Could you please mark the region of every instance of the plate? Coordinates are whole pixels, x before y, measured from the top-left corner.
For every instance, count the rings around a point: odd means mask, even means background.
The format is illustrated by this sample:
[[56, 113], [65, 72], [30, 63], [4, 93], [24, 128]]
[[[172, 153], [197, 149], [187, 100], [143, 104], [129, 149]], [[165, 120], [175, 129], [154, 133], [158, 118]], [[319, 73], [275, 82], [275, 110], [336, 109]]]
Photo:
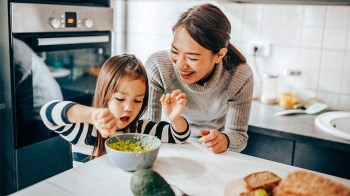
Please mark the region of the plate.
[[225, 185], [224, 196], [240, 196], [240, 194], [244, 192], [248, 192], [248, 189], [246, 188], [246, 184], [244, 180], [242, 179], [236, 179], [229, 182]]

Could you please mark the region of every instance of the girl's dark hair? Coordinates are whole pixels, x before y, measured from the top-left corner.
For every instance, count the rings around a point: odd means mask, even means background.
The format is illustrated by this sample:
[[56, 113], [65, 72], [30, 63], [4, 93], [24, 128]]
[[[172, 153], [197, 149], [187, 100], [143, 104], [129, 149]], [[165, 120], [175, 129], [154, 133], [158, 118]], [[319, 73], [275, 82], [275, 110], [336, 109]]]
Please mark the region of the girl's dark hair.
[[215, 54], [220, 51], [221, 48], [227, 48], [228, 52], [223, 59], [223, 64], [226, 69], [230, 69], [242, 63], [246, 63], [246, 58], [229, 42], [230, 38], [231, 26], [229, 20], [219, 8], [211, 4], [201, 4], [203, 5], [198, 5], [191, 8], [187, 11], [181, 14], [179, 19], [176, 24], [172, 27], [173, 33], [179, 26], [184, 27], [193, 39], [199, 44], [203, 47], [211, 51]]
[[[149, 94], [149, 88], [147, 74], [145, 69], [141, 61], [137, 59], [134, 55], [126, 54], [111, 57], [106, 61], [102, 67], [98, 77], [95, 89], [93, 101], [92, 106], [98, 108], [108, 108], [108, 103], [111, 97], [117, 90], [119, 81], [124, 77], [128, 77], [136, 80], [140, 79], [143, 80], [146, 86], [144, 99], [139, 113], [136, 117], [125, 129], [125, 131], [132, 132], [136, 132], [137, 124], [140, 117], [144, 112], [147, 107]], [[106, 139], [103, 138], [97, 130], [97, 141], [95, 144], [91, 157], [92, 160], [96, 154], [96, 158], [106, 153], [104, 143]]]

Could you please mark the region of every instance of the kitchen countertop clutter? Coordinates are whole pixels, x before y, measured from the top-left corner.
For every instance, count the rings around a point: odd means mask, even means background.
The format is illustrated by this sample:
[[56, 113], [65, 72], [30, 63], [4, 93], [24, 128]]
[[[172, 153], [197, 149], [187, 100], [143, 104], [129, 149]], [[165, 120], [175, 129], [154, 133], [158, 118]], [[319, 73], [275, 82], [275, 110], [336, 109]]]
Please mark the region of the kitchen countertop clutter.
[[269, 105], [263, 104], [255, 100], [252, 104], [251, 114], [250, 115], [249, 126], [253, 127], [257, 127], [273, 131], [277, 134], [283, 135], [286, 137], [304, 139], [314, 139], [314, 138], [327, 141], [332, 142], [338, 143], [340, 145], [344, 144], [349, 146], [349, 152], [350, 150], [350, 140], [347, 140], [335, 137], [331, 135], [318, 130], [314, 123], [315, 119], [318, 114], [311, 115], [305, 114], [300, 114], [281, 116], [275, 116], [275, 113], [285, 110], [283, 108], [277, 105]]

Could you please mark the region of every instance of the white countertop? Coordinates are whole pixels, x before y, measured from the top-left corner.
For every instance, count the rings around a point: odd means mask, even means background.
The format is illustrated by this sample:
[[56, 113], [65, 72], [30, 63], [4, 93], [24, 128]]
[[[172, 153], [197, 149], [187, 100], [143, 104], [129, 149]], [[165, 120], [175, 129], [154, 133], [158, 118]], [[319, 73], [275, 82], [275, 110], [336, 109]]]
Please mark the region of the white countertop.
[[[231, 152], [227, 152], [220, 154], [214, 154], [208, 151], [198, 143], [193, 142], [189, 142], [185, 144], [169, 144], [163, 143], [160, 149], [158, 157], [152, 168], [165, 178], [167, 182], [180, 188], [188, 194], [201, 196], [210, 195], [224, 195], [224, 189], [226, 184], [233, 180], [241, 178], [253, 172], [268, 170], [273, 172], [283, 178], [289, 173], [299, 168], [254, 157], [238, 153]], [[102, 195], [106, 196], [111, 195], [132, 195], [130, 188], [130, 180], [133, 172], [126, 172], [112, 165], [106, 155], [89, 162], [79, 167], [71, 169], [14, 193], [13, 195], [23, 195], [28, 196], [33, 195], [48, 195], [52, 196], [57, 195]], [[350, 187], [350, 180], [327, 175], [324, 176]]]

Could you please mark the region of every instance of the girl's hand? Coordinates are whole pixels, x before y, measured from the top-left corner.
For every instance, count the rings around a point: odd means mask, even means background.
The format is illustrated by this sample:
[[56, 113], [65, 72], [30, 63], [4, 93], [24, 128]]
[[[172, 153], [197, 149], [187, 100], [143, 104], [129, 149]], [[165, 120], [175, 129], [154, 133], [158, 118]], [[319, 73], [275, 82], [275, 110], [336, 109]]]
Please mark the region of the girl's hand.
[[171, 122], [175, 121], [177, 118], [181, 117], [181, 115], [183, 112], [184, 111], [187, 100], [186, 98], [186, 94], [181, 92], [178, 88], [177, 90], [175, 90], [170, 94], [162, 95], [162, 98], [161, 96], [160, 100], [163, 106], [163, 110], [166, 115]]
[[226, 151], [227, 149], [228, 142], [226, 136], [222, 133], [215, 129], [213, 130], [200, 130], [199, 132], [202, 137], [199, 139], [199, 143], [200, 142], [211, 151], [214, 153], [221, 153]]
[[109, 110], [110, 109], [104, 108], [97, 108], [91, 115], [91, 121], [92, 123], [99, 132], [101, 134], [102, 138], [107, 138], [111, 135], [116, 134], [117, 128], [117, 122], [115, 118]]

